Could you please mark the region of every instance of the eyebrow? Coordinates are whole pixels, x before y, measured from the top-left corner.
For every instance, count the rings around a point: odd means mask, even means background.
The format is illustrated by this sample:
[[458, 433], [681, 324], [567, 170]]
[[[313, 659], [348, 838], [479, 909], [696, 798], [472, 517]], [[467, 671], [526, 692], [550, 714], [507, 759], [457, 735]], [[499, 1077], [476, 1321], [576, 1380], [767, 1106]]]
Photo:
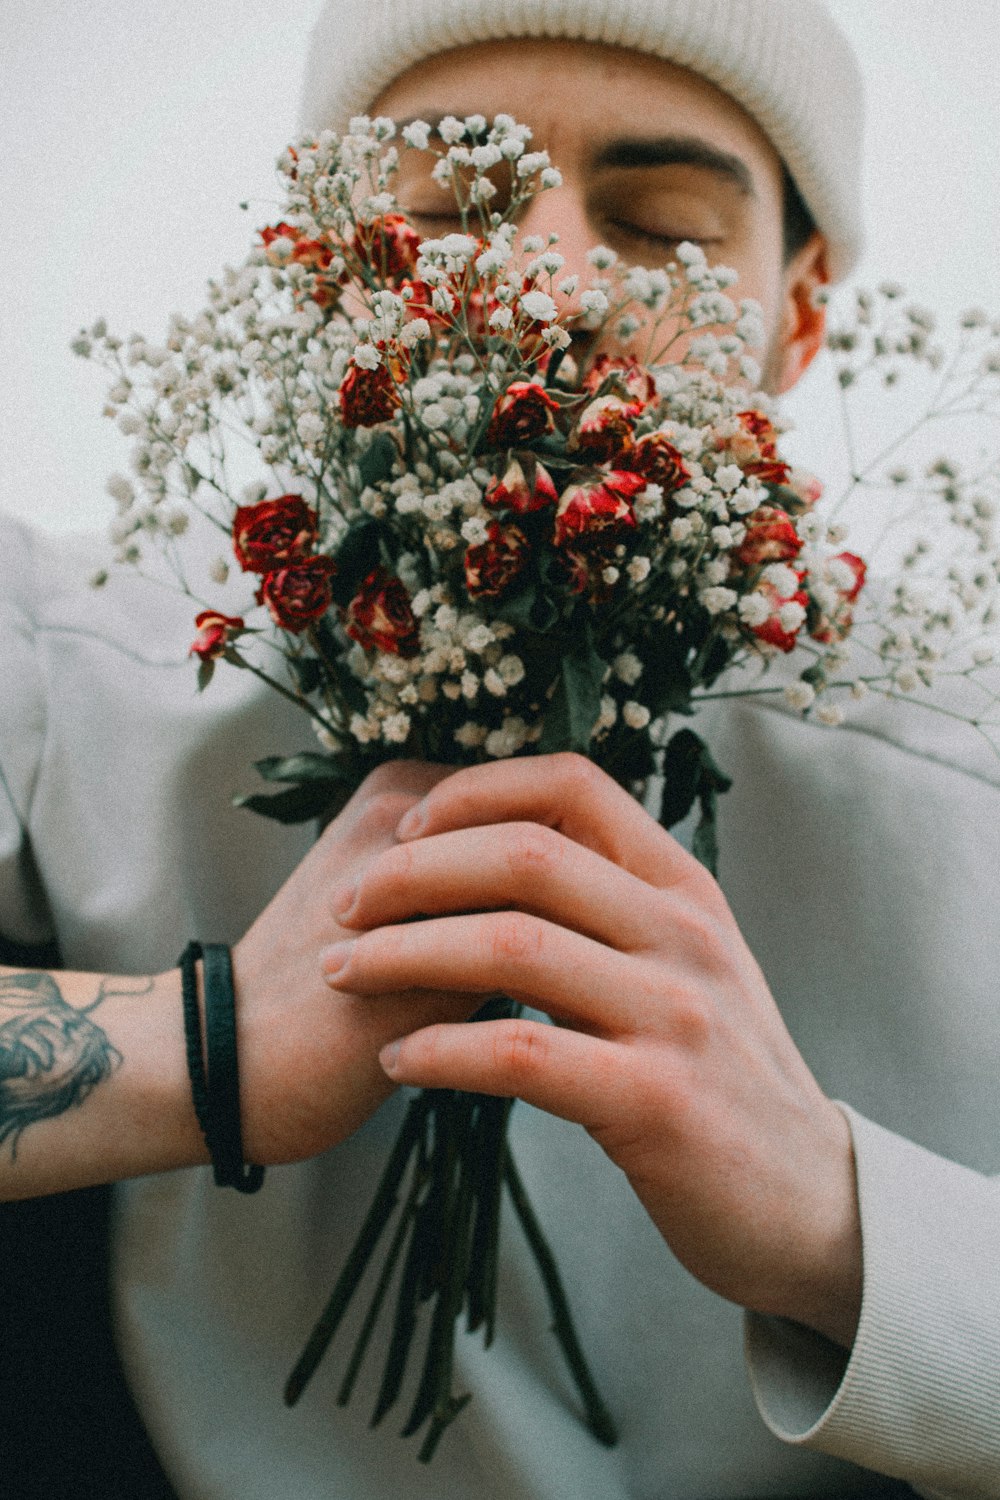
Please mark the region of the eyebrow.
[[[666, 135], [655, 137], [621, 137], [610, 140], [596, 150], [590, 160], [590, 169], [636, 169], [677, 166], [690, 166], [712, 173], [736, 187], [742, 195], [753, 198], [757, 196], [753, 176], [746, 162], [738, 156], [722, 151], [700, 137]], [[437, 112], [421, 117], [416, 116], [394, 121], [399, 131], [420, 119], [435, 132], [449, 112]]]
[[752, 172], [742, 158], [720, 150], [704, 140], [696, 137], [665, 136], [652, 138], [625, 137], [611, 140], [599, 148], [591, 158], [591, 169], [612, 168], [641, 168], [679, 166], [689, 166], [710, 172], [734, 185], [744, 196], [757, 197]]

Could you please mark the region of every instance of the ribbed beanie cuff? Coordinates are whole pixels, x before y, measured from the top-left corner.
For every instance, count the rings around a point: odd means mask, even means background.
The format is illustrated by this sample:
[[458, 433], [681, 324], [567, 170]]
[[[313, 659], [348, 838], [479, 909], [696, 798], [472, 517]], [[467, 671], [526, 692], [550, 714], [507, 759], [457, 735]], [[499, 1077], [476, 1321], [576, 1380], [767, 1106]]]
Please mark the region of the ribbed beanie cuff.
[[859, 69], [852, 50], [820, 0], [327, 0], [315, 27], [306, 64], [300, 112], [302, 130], [345, 129], [352, 115], [364, 113], [394, 78], [423, 59], [454, 48], [492, 39], [538, 37], [586, 40], [631, 49], [678, 64], [707, 79], [735, 99], [760, 126], [784, 160], [816, 223], [829, 241], [831, 275], [840, 280], [859, 258], [862, 236], [860, 194], [863, 94]]

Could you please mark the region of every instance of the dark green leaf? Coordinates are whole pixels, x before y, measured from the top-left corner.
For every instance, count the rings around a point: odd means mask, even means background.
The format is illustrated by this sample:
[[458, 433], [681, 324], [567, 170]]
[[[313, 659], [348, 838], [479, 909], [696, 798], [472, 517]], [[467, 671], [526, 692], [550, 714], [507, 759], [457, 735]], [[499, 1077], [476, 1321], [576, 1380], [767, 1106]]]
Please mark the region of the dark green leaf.
[[592, 731], [599, 714], [606, 664], [594, 649], [588, 624], [572, 648], [563, 655], [560, 674], [554, 695], [546, 712], [542, 734], [538, 744], [539, 752], [575, 751], [586, 754], [589, 749]]
[[317, 658], [309, 656], [289, 658], [289, 668], [293, 675], [299, 691], [307, 695], [316, 691], [322, 682], [323, 674], [322, 666]]
[[392, 477], [398, 456], [398, 451], [395, 443], [388, 433], [383, 432], [376, 436], [359, 460], [359, 471], [362, 484], [366, 486], [374, 486], [382, 481]]
[[718, 873], [718, 849], [714, 802], [708, 815], [703, 811], [692, 840], [692, 854], [714, 877]]
[[197, 687], [199, 692], [203, 692], [213, 678], [215, 667], [215, 660], [212, 658], [203, 658], [199, 663], [197, 674]]
[[381, 540], [383, 528], [377, 520], [368, 518], [352, 526], [346, 533], [334, 555], [337, 571], [332, 580], [332, 591], [335, 602], [342, 606], [347, 605], [354, 596], [361, 582], [381, 561]]
[[315, 752], [302, 752], [288, 757], [267, 757], [254, 763], [256, 771], [267, 781], [298, 783], [311, 782], [341, 782], [352, 779], [348, 770], [340, 763], [331, 757]]
[[690, 729], [681, 729], [674, 734], [665, 749], [663, 763], [664, 790], [659, 821], [666, 830], [673, 827], [688, 815], [697, 796], [703, 743]]
[[701, 814], [692, 840], [692, 853], [714, 876], [717, 872], [718, 852], [716, 829], [717, 797], [731, 787], [731, 780], [719, 769], [704, 742], [690, 729], [682, 729], [675, 734], [666, 747], [663, 766], [664, 786], [660, 817], [661, 826], [668, 829], [685, 818], [697, 798]]
[[274, 794], [251, 794], [234, 798], [234, 805], [245, 808], [284, 824], [293, 824], [320, 818], [329, 813], [332, 805], [339, 800], [341, 807], [349, 794], [349, 787], [328, 782], [301, 783]]

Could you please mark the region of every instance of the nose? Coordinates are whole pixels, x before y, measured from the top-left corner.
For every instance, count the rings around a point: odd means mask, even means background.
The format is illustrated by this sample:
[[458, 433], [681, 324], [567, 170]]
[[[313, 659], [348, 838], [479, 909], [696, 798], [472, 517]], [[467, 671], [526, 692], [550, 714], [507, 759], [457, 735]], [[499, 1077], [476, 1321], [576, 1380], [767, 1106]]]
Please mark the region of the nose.
[[[575, 322], [583, 316], [579, 298], [595, 274], [594, 268], [586, 261], [587, 253], [599, 243], [599, 236], [591, 221], [582, 191], [572, 179], [565, 179], [560, 186], [540, 191], [526, 207], [519, 218], [519, 226], [522, 236], [538, 236], [546, 244], [551, 233], [558, 234], [558, 242], [554, 248], [564, 257], [565, 264], [553, 278], [555, 285], [569, 276], [577, 276], [577, 287], [572, 296], [558, 300]], [[570, 330], [575, 343], [585, 341], [588, 337], [585, 332]]]

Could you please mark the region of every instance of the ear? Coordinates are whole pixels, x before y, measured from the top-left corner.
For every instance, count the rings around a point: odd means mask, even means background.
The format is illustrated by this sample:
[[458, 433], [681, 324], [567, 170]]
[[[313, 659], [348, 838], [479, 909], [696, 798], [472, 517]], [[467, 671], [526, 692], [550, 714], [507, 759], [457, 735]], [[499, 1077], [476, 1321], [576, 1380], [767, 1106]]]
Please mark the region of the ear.
[[814, 232], [785, 268], [783, 275], [783, 303], [782, 318], [775, 351], [773, 389], [778, 395], [792, 388], [803, 375], [825, 342], [826, 312], [817, 300], [818, 290], [830, 282], [826, 239], [818, 232]]

